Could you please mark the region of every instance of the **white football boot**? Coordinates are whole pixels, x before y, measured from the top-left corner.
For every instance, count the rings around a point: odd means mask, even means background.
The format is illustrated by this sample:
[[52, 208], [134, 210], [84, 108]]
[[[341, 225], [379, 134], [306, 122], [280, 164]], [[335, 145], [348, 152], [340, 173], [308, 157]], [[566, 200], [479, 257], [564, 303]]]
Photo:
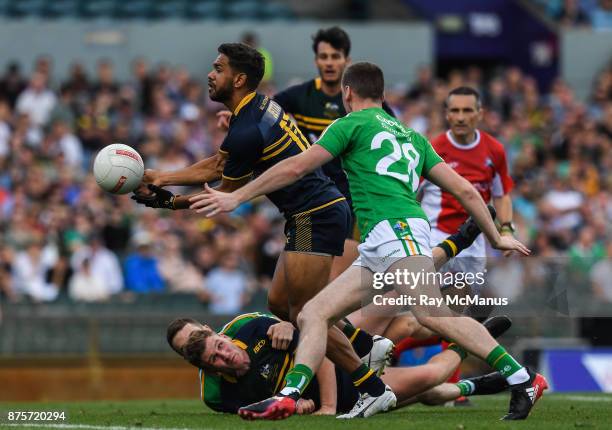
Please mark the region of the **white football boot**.
[[384, 337], [377, 335], [373, 335], [373, 346], [368, 354], [361, 358], [362, 362], [371, 369], [375, 371], [376, 375], [380, 377], [383, 373], [386, 366], [390, 363], [395, 344], [390, 340]]
[[351, 411], [345, 414], [337, 416], [338, 419], [366, 418], [378, 413], [387, 411], [396, 406], [397, 399], [391, 388], [387, 385], [384, 392], [380, 396], [374, 397], [366, 393], [361, 395], [353, 407]]

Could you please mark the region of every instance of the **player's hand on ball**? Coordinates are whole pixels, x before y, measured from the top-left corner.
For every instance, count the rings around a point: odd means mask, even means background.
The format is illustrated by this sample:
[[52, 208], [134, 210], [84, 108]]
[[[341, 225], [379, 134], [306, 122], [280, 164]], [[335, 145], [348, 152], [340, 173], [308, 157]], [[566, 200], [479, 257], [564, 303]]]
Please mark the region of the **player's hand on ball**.
[[175, 209], [174, 205], [175, 195], [171, 192], [162, 188], [152, 184], [148, 184], [147, 188], [150, 193], [146, 194], [135, 192], [131, 198], [137, 202], [151, 208], [158, 208]]
[[206, 217], [211, 217], [223, 212], [230, 212], [236, 208], [239, 204], [239, 201], [233, 193], [227, 193], [218, 191], [213, 189], [206, 184], [203, 192], [197, 194], [189, 198], [191, 204], [190, 209], [194, 210], [198, 213], [206, 213]]
[[269, 327], [267, 334], [272, 342], [272, 348], [280, 350], [287, 350], [293, 338], [294, 328], [292, 324], [288, 322], [280, 322]]
[[312, 414], [316, 407], [314, 401], [310, 399], [306, 399], [300, 398], [297, 403], [296, 406], [296, 411], [298, 415], [305, 415]]
[[495, 249], [503, 251], [515, 251], [527, 256], [531, 254], [531, 251], [523, 244], [512, 236], [508, 235], [501, 235], [498, 243], [493, 245]]
[[221, 111], [216, 114], [217, 120], [217, 127], [222, 130], [227, 131], [229, 128], [230, 119], [232, 114], [230, 111], [224, 110], [222, 111]]

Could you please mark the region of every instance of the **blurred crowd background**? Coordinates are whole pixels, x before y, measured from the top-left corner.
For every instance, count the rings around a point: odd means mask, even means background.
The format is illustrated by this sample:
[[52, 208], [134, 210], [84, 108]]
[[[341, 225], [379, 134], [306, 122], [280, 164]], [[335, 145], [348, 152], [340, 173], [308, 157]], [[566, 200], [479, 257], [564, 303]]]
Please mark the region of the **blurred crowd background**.
[[[53, 58], [39, 56], [31, 73], [24, 74], [22, 64], [11, 63], [0, 77], [0, 293], [3, 301], [105, 301], [114, 296], [129, 301], [138, 295], [163, 292], [193, 294], [214, 313], [232, 314], [247, 306], [262, 308], [277, 256], [284, 246], [283, 219], [265, 199], [241, 206], [234, 214], [211, 220], [187, 211], [158, 211], [137, 205], [127, 196], [114, 196], [100, 190], [91, 174], [91, 164], [98, 149], [117, 141], [133, 146], [142, 154], [147, 168], [175, 170], [215, 153], [224, 137], [214, 116], [222, 107], [208, 99], [204, 71], [198, 77], [170, 64], [149, 64], [145, 58], [133, 59], [131, 79], [119, 82], [114, 75], [114, 64], [102, 57], [93, 71], [75, 62], [66, 80], [54, 75]], [[443, 103], [448, 91], [460, 85], [471, 85], [482, 93], [484, 117], [480, 127], [498, 138], [505, 146], [515, 187], [512, 193], [518, 237], [530, 245], [536, 256], [563, 258], [588, 275], [593, 294], [604, 301], [612, 302], [612, 249], [612, 63], [592, 77], [592, 90], [587, 100], [577, 100], [571, 87], [557, 77], [548, 93], [541, 93], [534, 79], [512, 66], [485, 72], [476, 65], [450, 71], [446, 76], [436, 76], [429, 64], [419, 67], [417, 81], [394, 85], [386, 91], [387, 100], [403, 123], [432, 138], [446, 130]], [[271, 95], [278, 89], [271, 76], [262, 89]], [[511, 265], [501, 273], [506, 280], [513, 274]], [[173, 188], [174, 193], [183, 194], [194, 190]]]

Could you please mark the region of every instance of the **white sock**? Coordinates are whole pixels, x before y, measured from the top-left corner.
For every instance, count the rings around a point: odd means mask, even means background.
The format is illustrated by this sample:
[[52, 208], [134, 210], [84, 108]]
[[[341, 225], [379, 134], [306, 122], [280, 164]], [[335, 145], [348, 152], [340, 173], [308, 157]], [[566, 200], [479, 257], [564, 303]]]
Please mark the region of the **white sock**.
[[529, 380], [529, 375], [525, 367], [522, 367], [521, 369], [506, 378], [507, 381], [509, 385], [514, 385], [519, 384], [525, 382]]
[[291, 387], [284, 387], [279, 394], [285, 396], [289, 396], [297, 393], [299, 396], [300, 392], [299, 389]]

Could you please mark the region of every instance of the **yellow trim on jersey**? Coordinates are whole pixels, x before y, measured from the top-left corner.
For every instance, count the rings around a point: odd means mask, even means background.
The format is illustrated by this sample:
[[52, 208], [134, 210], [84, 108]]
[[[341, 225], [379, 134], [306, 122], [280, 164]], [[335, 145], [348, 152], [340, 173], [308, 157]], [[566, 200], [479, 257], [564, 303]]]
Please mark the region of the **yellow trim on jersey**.
[[233, 113], [236, 117], [237, 116], [241, 109], [247, 104], [256, 96], [256, 92], [252, 92], [248, 94], [241, 100], [236, 108]]
[[363, 377], [353, 383], [354, 386], [357, 387], [372, 375], [374, 372], [371, 368]]
[[293, 215], [295, 217], [305, 215], [319, 210], [341, 201], [346, 200], [346, 198], [345, 197], [341, 197], [336, 199], [319, 206], [316, 207], [303, 212], [298, 213]]
[[219, 334], [223, 334], [228, 330], [237, 322], [241, 320], [250, 317], [264, 316], [257, 312], [251, 312], [253, 313], [248, 313], [240, 315], [236, 317], [229, 322], [225, 324], [219, 333]]
[[305, 115], [297, 114], [293, 114], [293, 116], [297, 119], [298, 119], [302, 120], [306, 122], [310, 122], [316, 124], [320, 124], [327, 125], [331, 124], [334, 120], [335, 119], [330, 119], [311, 117]]
[[309, 129], [317, 131], [322, 131], [324, 130], [329, 126], [325, 125], [313, 125], [306, 123], [303, 122], [299, 120], [297, 120], [297, 122], [298, 126]]
[[236, 178], [231, 177], [224, 175], [222, 175], [222, 178], [225, 179], [233, 181], [236, 181], [244, 179], [251, 176], [254, 173], [252, 172], [249, 173], [243, 176]]
[[285, 357], [284, 363], [279, 374], [276, 385], [275, 386], [274, 393], [277, 393], [281, 382], [284, 378], [285, 369], [286, 369], [289, 362], [289, 353], [287, 353]]
[[244, 350], [246, 350], [247, 349], [247, 345], [245, 343], [241, 341], [236, 339], [232, 339], [232, 341], [230, 341], [240, 348]]
[[[291, 128], [287, 125], [287, 121], [283, 119], [280, 123], [279, 125], [283, 131], [287, 132], [291, 137], [296, 144], [298, 145], [302, 152], [306, 151], [307, 147], [309, 145], [305, 138], [304, 137], [304, 141], [301, 141], [301, 140]], [[298, 131], [298, 133], [300, 133], [301, 134], [302, 133]]]
[[322, 82], [322, 81], [320, 77], [318, 77], [314, 79], [315, 87], [317, 90], [321, 90]]
[[274, 157], [275, 156], [279, 154], [283, 151], [291, 144], [292, 140], [289, 140], [280, 148], [272, 153], [260, 158], [258, 161], [264, 161]]
[[237, 383], [237, 378], [232, 376], [221, 373], [221, 377], [227, 381], [231, 383]]
[[282, 143], [283, 140], [287, 137], [288, 137], [288, 133], [285, 133], [284, 135], [275, 142], [272, 144], [264, 148], [263, 153], [269, 152], [269, 151], [273, 149], [277, 146]]
[[230, 153], [221, 149], [218, 149], [218, 152], [225, 155], [229, 154]]

